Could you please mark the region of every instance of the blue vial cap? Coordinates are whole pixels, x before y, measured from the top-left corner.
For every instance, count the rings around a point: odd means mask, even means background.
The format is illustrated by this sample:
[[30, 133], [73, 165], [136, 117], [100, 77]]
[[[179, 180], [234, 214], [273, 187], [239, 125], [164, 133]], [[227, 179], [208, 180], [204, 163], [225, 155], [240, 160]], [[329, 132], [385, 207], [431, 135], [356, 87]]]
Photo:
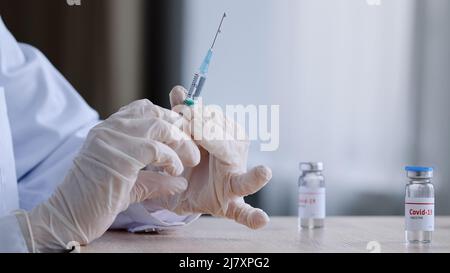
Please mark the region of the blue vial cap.
[[407, 177], [413, 179], [420, 179], [418, 180], [427, 179], [431, 179], [433, 176], [433, 168], [429, 167], [417, 166], [406, 166], [405, 169], [407, 173]]
[[415, 166], [406, 166], [405, 169], [406, 171], [419, 172], [432, 172], [433, 170], [433, 168], [431, 167]]

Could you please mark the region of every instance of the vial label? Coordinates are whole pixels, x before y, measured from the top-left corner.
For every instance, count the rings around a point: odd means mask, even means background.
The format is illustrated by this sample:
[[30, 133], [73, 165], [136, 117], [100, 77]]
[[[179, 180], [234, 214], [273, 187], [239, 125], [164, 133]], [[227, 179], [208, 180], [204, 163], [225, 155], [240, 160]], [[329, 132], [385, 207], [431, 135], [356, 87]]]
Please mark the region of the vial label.
[[411, 231], [434, 231], [434, 198], [405, 198], [405, 210], [406, 230]]
[[325, 188], [310, 189], [305, 187], [299, 187], [299, 197], [298, 201], [299, 215], [300, 218], [306, 218], [325, 219]]

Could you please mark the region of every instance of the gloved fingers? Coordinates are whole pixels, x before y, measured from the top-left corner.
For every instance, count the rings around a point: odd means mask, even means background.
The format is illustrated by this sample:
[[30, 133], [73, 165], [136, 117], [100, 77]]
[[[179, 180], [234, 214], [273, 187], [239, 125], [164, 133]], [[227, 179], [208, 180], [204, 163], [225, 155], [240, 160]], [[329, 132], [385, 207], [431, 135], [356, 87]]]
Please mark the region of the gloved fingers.
[[184, 92], [188, 92], [181, 86], [177, 86], [172, 89], [172, 90], [169, 96], [170, 96], [170, 100], [172, 109], [172, 112], [176, 112], [180, 118], [181, 117], [184, 121], [185, 123], [190, 124], [191, 120], [197, 115], [197, 116], [202, 112], [197, 109], [199, 109], [198, 105], [192, 106], [191, 107], [184, 104], [184, 100], [186, 99], [186, 93]]
[[174, 125], [170, 123], [160, 119], [156, 122], [149, 129], [150, 138], [156, 139], [164, 143], [173, 149], [178, 155], [181, 160], [185, 166], [189, 167], [193, 167], [197, 165], [200, 161], [200, 152], [197, 146], [191, 138]]
[[[176, 111], [173, 109], [191, 109], [194, 115], [193, 116], [205, 118], [208, 121], [214, 121], [219, 123], [222, 123], [224, 119], [224, 115], [222, 109], [219, 107], [211, 105], [209, 106], [197, 105], [200, 107], [190, 107], [185, 105], [184, 102], [187, 96], [187, 91], [184, 87], [180, 86], [175, 86], [171, 91], [169, 95], [170, 99], [171, 106], [173, 111], [178, 113], [181, 111]], [[182, 106], [182, 108], [176, 108]], [[190, 120], [192, 119], [187, 119]]]
[[176, 112], [183, 116], [183, 121], [179, 121], [178, 127], [186, 133], [190, 135], [198, 145], [203, 147], [211, 154], [220, 160], [230, 165], [238, 165], [242, 162], [241, 158], [245, 158], [249, 144], [247, 136], [244, 129], [236, 123], [226, 118], [221, 108], [216, 106], [204, 106], [200, 105], [192, 107], [184, 106], [184, 101], [186, 97], [186, 90], [180, 86], [175, 86], [170, 93], [170, 98], [172, 111]]
[[159, 118], [164, 120], [170, 123], [180, 122], [180, 119], [184, 118], [178, 113], [168, 109], [155, 105], [150, 101], [146, 99], [142, 99], [133, 102], [128, 105], [123, 107], [117, 112], [110, 117], [107, 121], [111, 119], [117, 119], [117, 118], [130, 120], [135, 119], [146, 119]]
[[204, 116], [200, 118], [196, 115], [191, 122], [193, 130], [191, 134], [196, 143], [204, 148], [212, 155], [221, 161], [234, 166], [239, 165], [246, 159], [249, 145], [249, 142], [244, 130], [237, 124], [227, 119], [220, 110], [209, 106], [204, 109]]
[[232, 194], [242, 197], [248, 195], [253, 194], [258, 191], [267, 184], [270, 179], [271, 179], [272, 175], [271, 169], [265, 166], [258, 166], [243, 174], [232, 176], [230, 180], [230, 190]]
[[160, 110], [158, 106], [153, 104], [152, 102], [147, 99], [143, 99], [139, 100], [136, 100], [125, 106], [124, 106], [111, 116], [111, 118], [116, 118], [135, 119], [148, 118], [157, 117], [161, 116]]
[[[229, 121], [225, 116], [221, 108], [216, 106], [211, 105], [209, 106], [189, 107], [184, 104], [186, 97], [187, 92], [185, 88], [181, 86], [175, 86], [170, 93], [170, 99], [172, 110], [173, 111], [183, 115], [187, 121], [191, 121], [195, 118], [199, 127], [204, 127], [205, 125], [212, 126], [220, 128], [223, 134], [231, 133], [227, 135], [224, 137], [228, 139], [233, 139], [233, 133], [240, 133], [244, 132], [241, 127], [234, 123]], [[189, 113], [189, 115], [185, 115], [185, 113]], [[245, 132], [244, 137], [245, 139]]]
[[258, 229], [264, 227], [270, 220], [267, 214], [263, 210], [256, 208], [254, 208], [244, 202], [233, 201], [229, 203], [228, 208], [226, 213], [226, 217], [234, 220], [238, 223], [242, 224], [252, 229]]
[[212, 121], [210, 122], [204, 122], [200, 119], [195, 118], [190, 122], [191, 134], [194, 141], [219, 160], [229, 165], [236, 166], [243, 162], [247, 158], [247, 154], [249, 145], [249, 141], [240, 141], [236, 139], [230, 134], [231, 130], [223, 127]]
[[[147, 133], [143, 129], [149, 127], [147, 126], [142, 127], [135, 123], [136, 119], [140, 123], [144, 122], [150, 124], [155, 120], [160, 119], [172, 124], [182, 124], [185, 120], [178, 113], [155, 105], [147, 99], [135, 101], [126, 106], [122, 107], [119, 111], [115, 113], [110, 117], [95, 127], [96, 128], [109, 128], [139, 137], [144, 133]], [[181, 129], [181, 126], [175, 126]]]
[[188, 185], [186, 179], [182, 177], [171, 176], [152, 171], [140, 171], [136, 182], [130, 193], [130, 203], [137, 203], [142, 202], [148, 199], [161, 197], [165, 197], [177, 194], [182, 192], [186, 190]]
[[191, 138], [172, 124], [159, 118], [141, 119], [128, 119], [118, 118], [103, 127], [97, 127], [92, 130], [96, 132], [96, 136], [120, 150], [134, 157], [140, 147], [135, 147], [141, 142], [146, 142], [151, 140], [155, 140], [164, 143], [173, 149], [178, 155], [185, 166], [192, 167], [197, 165], [200, 159], [200, 154], [197, 146]]
[[[189, 107], [184, 104], [186, 97], [187, 92], [185, 88], [181, 86], [175, 86], [170, 93], [170, 100], [172, 111], [184, 114], [185, 110], [191, 109], [189, 117], [185, 117], [189, 122], [194, 118], [200, 119], [200, 124], [207, 123], [213, 123], [217, 126], [223, 128], [224, 132], [243, 134], [244, 139], [246, 137], [243, 128], [232, 122], [226, 118], [221, 108], [216, 106], [211, 105], [207, 106], [199, 106], [202, 108]], [[231, 133], [231, 138], [233, 135]]]
[[225, 120], [224, 115], [221, 108], [216, 106], [208, 106], [198, 105], [191, 107], [185, 105], [184, 102], [187, 96], [187, 92], [185, 88], [181, 86], [175, 86], [170, 93], [170, 99], [172, 111], [176, 112], [182, 115], [187, 121], [191, 121], [195, 118], [199, 120], [200, 124], [208, 122], [212, 122], [216, 124], [221, 127], [224, 127], [223, 124]]
[[151, 140], [148, 147], [149, 161], [147, 165], [151, 164], [151, 165], [162, 168], [168, 174], [173, 176], [177, 176], [181, 175], [184, 169], [182, 162], [175, 151], [170, 147], [163, 143], [157, 141]]
[[207, 152], [213, 156], [219, 161], [229, 166], [243, 166], [247, 160], [249, 143], [247, 142], [236, 141], [228, 140], [204, 140], [197, 141], [198, 145], [204, 148]]
[[88, 147], [85, 147], [77, 158], [84, 159], [85, 161], [89, 159], [101, 163], [103, 167], [106, 166], [108, 170], [113, 170], [126, 177], [133, 178], [133, 183], [138, 171], [144, 167], [150, 164], [157, 167], [161, 167], [164, 171], [171, 175], [178, 176], [183, 172], [184, 168], [182, 163], [176, 152], [171, 148], [163, 143], [155, 140], [148, 140], [130, 137], [123, 138], [117, 132], [111, 131], [106, 142], [103, 138], [107, 137], [103, 134], [90, 142]]

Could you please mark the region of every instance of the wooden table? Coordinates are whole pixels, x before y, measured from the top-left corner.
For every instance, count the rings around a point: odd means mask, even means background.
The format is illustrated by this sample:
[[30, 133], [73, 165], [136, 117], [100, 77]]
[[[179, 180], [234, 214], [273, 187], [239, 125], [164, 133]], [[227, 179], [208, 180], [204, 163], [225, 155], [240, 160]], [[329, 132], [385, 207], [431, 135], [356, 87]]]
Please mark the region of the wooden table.
[[82, 247], [81, 252], [202, 252], [228, 252], [232, 253], [243, 252], [251, 253], [264, 252], [370, 252], [367, 248], [384, 252], [450, 252], [450, 217], [437, 217], [435, 231], [432, 245], [427, 247], [405, 244], [404, 237], [404, 217], [332, 217], [326, 219], [326, 225], [324, 229], [297, 231], [297, 219], [293, 217], [272, 217], [268, 226], [263, 229], [254, 231], [231, 221], [209, 217], [203, 217], [188, 226], [159, 234], [134, 234], [118, 231], [109, 231], [105, 235], [88, 246]]

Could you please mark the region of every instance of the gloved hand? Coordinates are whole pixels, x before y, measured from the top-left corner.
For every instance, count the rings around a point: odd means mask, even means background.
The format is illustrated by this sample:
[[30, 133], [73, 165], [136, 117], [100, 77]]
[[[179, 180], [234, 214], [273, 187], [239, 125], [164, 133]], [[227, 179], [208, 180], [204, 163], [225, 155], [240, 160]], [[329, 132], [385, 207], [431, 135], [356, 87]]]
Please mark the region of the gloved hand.
[[[254, 193], [261, 189], [271, 178], [271, 170], [264, 166], [259, 166], [246, 172], [249, 141], [245, 138], [241, 140], [236, 138], [230, 129], [234, 128], [243, 131], [240, 127], [225, 118], [221, 112], [209, 107], [203, 109], [187, 107], [182, 104], [185, 98], [185, 89], [181, 87], [175, 87], [170, 94], [171, 103], [174, 111], [181, 113], [184, 118], [178, 126], [192, 135], [200, 147], [201, 159], [199, 165], [193, 168], [185, 168], [184, 176], [188, 181], [188, 187], [186, 191], [173, 195], [145, 201], [144, 204], [151, 206], [159, 204], [163, 207], [180, 215], [194, 213], [203, 213], [215, 216], [228, 218], [254, 229], [260, 228], [268, 223], [269, 218], [265, 212], [260, 209], [254, 208], [244, 202], [243, 197]], [[158, 174], [154, 174], [154, 181], [158, 180]], [[221, 139], [216, 137], [220, 135], [226, 136]], [[203, 133], [202, 138], [198, 137]], [[211, 131], [207, 130], [208, 126]]]
[[[195, 166], [200, 160], [199, 150], [191, 139], [171, 123], [178, 114], [154, 105], [149, 100], [141, 100], [132, 103], [92, 129], [79, 153], [74, 161], [74, 165], [65, 178], [63, 182], [49, 199], [31, 211], [29, 215], [34, 242], [38, 251], [52, 251], [65, 249], [68, 242], [75, 241], [83, 245], [101, 236], [113, 222], [116, 216], [132, 203], [155, 197], [166, 197], [185, 190], [188, 182], [182, 177], [177, 177], [183, 172], [184, 166]], [[152, 179], [152, 172], [141, 170], [149, 164], [159, 167], [173, 177], [165, 176], [158, 180]]]

